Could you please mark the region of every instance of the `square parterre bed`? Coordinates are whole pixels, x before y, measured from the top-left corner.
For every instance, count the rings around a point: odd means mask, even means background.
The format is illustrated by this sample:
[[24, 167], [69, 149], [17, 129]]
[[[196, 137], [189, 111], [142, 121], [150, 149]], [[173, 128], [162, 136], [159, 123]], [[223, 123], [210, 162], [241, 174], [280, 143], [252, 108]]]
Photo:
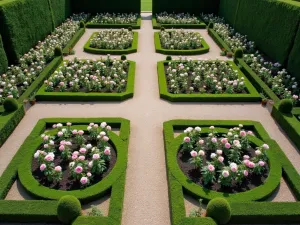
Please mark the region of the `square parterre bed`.
[[163, 30], [159, 32], [154, 32], [155, 49], [157, 53], [173, 55], [194, 55], [203, 54], [209, 52], [209, 46], [200, 34], [199, 32], [193, 31], [185, 31], [182, 29], [180, 30]]
[[140, 29], [141, 23], [141, 18], [139, 14], [135, 13], [99, 13], [92, 17], [92, 18], [86, 25], [87, 28], [125, 28]]
[[89, 53], [106, 55], [107, 54], [117, 55], [128, 54], [137, 52], [138, 42], [138, 32], [129, 31], [122, 28], [123, 29], [117, 30], [105, 30], [93, 33], [91, 37], [89, 39], [84, 46], [84, 51]]
[[[225, 198], [229, 202], [231, 209], [231, 218], [228, 224], [274, 224], [297, 223], [300, 217], [299, 202], [269, 202], [263, 201], [275, 191], [280, 182], [281, 177], [284, 177], [297, 200], [300, 198], [300, 178], [298, 173], [276, 142], [272, 140], [261, 124], [254, 121], [204, 120], [172, 120], [164, 123], [164, 137], [168, 179], [171, 219], [173, 225], [202, 224], [217, 224], [211, 217], [186, 217], [184, 201], [184, 192], [196, 199], [202, 199], [205, 204], [215, 197]], [[175, 131], [181, 131], [179, 135], [175, 137]]]
[[165, 61], [158, 62], [158, 73], [160, 97], [170, 101], [179, 102], [244, 102], [260, 101], [260, 95], [244, 75], [232, 61], [208, 60], [198, 60], [184, 59], [180, 58], [179, 60]]
[[[6, 223], [10, 222], [31, 223], [58, 223], [57, 210], [58, 201], [62, 196], [71, 195], [79, 199], [82, 205], [87, 204], [110, 193], [109, 211], [108, 216], [97, 216], [91, 217], [82, 215], [76, 218], [72, 224], [121, 224], [127, 162], [128, 143], [130, 130], [130, 121], [120, 118], [49, 118], [39, 120], [5, 170], [0, 178], [0, 221]], [[4, 200], [17, 178], [22, 185], [24, 191], [32, 196], [33, 200]], [[118, 129], [120, 133], [114, 133], [112, 129]]]
[[200, 17], [195, 16], [188, 13], [173, 13], [161, 12], [152, 17], [152, 24], [154, 29], [159, 29], [163, 27], [166, 28], [183, 28], [190, 29], [188, 28], [202, 29], [206, 28], [206, 24], [202, 21]]
[[75, 58], [74, 60], [64, 61], [38, 91], [36, 96], [37, 100], [46, 101], [121, 101], [133, 97], [134, 87], [135, 66], [135, 62], [126, 60], [118, 60], [115, 58], [112, 59], [108, 56], [107, 58], [98, 60], [83, 60]]

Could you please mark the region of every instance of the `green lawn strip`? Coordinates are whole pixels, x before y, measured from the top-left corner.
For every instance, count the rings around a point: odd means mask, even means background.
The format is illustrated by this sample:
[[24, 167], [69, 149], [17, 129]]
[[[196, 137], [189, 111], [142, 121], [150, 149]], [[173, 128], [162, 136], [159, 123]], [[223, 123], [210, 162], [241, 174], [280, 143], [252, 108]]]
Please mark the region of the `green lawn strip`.
[[38, 91], [36, 95], [36, 99], [39, 101], [123, 101], [127, 99], [132, 98], [134, 94], [134, 89], [135, 71], [136, 63], [133, 61], [127, 61], [130, 63], [129, 68], [127, 82], [126, 90], [125, 92], [117, 93], [112, 93], [90, 92], [47, 92], [45, 91], [46, 85], [44, 84]]
[[180, 50], [166, 49], [162, 48], [159, 35], [159, 32], [155, 32], [154, 34], [155, 48], [156, 52], [159, 53], [169, 55], [196, 55], [203, 54], [209, 52], [209, 46], [203, 38], [201, 41], [202, 47], [198, 49], [184, 50]]
[[90, 43], [93, 38], [99, 33], [96, 32], [92, 34], [92, 35], [89, 39], [84, 46], [84, 51], [90, 53], [94, 54], [98, 54], [107, 55], [105, 54], [117, 55], [128, 54], [137, 52], [138, 44], [138, 32], [133, 32], [133, 39], [131, 47], [127, 49], [120, 49], [122, 50], [116, 49], [101, 49], [90, 47]]
[[261, 96], [252, 85], [235, 64], [234, 62], [228, 61], [227, 62], [233, 69], [238, 70], [239, 78], [244, 77], [244, 81], [248, 92], [247, 94], [203, 94], [199, 93], [185, 94], [175, 94], [169, 93], [167, 86], [166, 74], [165, 73], [164, 65], [170, 61], [160, 61], [157, 66], [158, 74], [159, 85], [160, 97], [164, 99], [168, 100], [172, 102], [255, 102], [261, 100]]

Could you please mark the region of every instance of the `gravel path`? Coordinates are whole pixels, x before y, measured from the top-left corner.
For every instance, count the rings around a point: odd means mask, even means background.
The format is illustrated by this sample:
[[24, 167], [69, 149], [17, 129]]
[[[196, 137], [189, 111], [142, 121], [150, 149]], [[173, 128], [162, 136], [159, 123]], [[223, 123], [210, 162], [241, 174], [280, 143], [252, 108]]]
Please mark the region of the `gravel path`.
[[[131, 120], [131, 131], [129, 149], [129, 158], [127, 171], [125, 196], [122, 225], [138, 225], [142, 224], [153, 225], [170, 225], [170, 219], [167, 184], [162, 127], [163, 122], [173, 119], [204, 119], [237, 120], [242, 119], [260, 121], [269, 133], [280, 145], [296, 168], [300, 172], [300, 157], [297, 150], [286, 137], [272, 118], [267, 109], [258, 104], [229, 104], [215, 103], [211, 104], [205, 103], [170, 103], [160, 99], [159, 96], [156, 66], [157, 61], [165, 59], [165, 56], [155, 53], [151, 21], [148, 17], [142, 23], [142, 28], [139, 32], [139, 48], [138, 53], [129, 55], [128, 59], [137, 61], [134, 98], [121, 103], [110, 102], [74, 103], [49, 103], [45, 102], [39, 103], [29, 109], [26, 115], [19, 125], [0, 150], [0, 175], [2, 173], [18, 149], [39, 119], [47, 117], [122, 117]], [[204, 30], [199, 31], [211, 47], [210, 53], [200, 56], [202, 58], [209, 58], [214, 59], [219, 56], [219, 49]], [[87, 54], [80, 50], [93, 31], [88, 30], [84, 36], [75, 47], [77, 58], [99, 58], [99, 56]]]

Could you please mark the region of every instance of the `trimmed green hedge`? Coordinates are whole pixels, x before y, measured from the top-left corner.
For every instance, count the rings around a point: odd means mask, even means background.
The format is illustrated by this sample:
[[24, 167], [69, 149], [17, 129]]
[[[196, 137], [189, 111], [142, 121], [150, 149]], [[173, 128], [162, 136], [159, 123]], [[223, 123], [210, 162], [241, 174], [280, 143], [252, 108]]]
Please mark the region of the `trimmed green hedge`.
[[199, 24], [162, 24], [158, 23], [156, 17], [154, 16], [152, 16], [152, 21], [153, 29], [160, 29], [161, 27], [168, 28], [172, 28], [176, 29], [180, 28], [187, 29], [204, 29], [206, 28], [206, 24], [202, 21], [201, 22], [201, 19]]
[[63, 54], [69, 54], [71, 48], [72, 50], [74, 47], [83, 35], [85, 32], [85, 28], [80, 28], [75, 34], [73, 37], [68, 43], [63, 50]]
[[6, 54], [4, 49], [1, 34], [0, 37], [0, 74], [2, 74], [6, 72], [8, 66], [8, 62]]
[[123, 101], [127, 99], [132, 98], [134, 94], [134, 87], [135, 71], [136, 63], [128, 60], [130, 64], [128, 74], [127, 85], [126, 90], [125, 92], [117, 93], [103, 93], [91, 92], [87, 93], [83, 92], [46, 92], [45, 89], [45, 85], [42, 85], [42, 86], [38, 91], [36, 95], [36, 99], [39, 101]]
[[297, 34], [294, 40], [294, 44], [289, 55], [287, 68], [289, 72], [293, 74], [299, 81], [300, 79], [300, 59], [299, 55], [300, 49], [300, 23], [298, 29]]
[[94, 23], [88, 22], [86, 25], [87, 28], [127, 28], [131, 27], [133, 29], [140, 29], [141, 25], [141, 17], [139, 16], [137, 20], [137, 23], [133, 24], [106, 24]]
[[8, 58], [10, 62], [14, 62], [18, 60], [20, 56], [28, 52], [30, 48], [36, 45], [37, 42], [44, 39], [54, 28], [53, 24], [52, 15], [50, 9], [49, 0], [2, 0], [0, 3], [0, 32], [3, 39], [4, 47]]
[[167, 55], [196, 55], [203, 54], [209, 52], [209, 46], [203, 38], [201, 41], [202, 47], [198, 49], [186, 50], [180, 50], [166, 49], [162, 48], [159, 35], [159, 32], [155, 32], [154, 35], [155, 49], [157, 53], [159, 53]]
[[[168, 61], [160, 61], [157, 65], [158, 75], [159, 87], [160, 97], [164, 99], [168, 100], [172, 102], [253, 102], [260, 101], [261, 97], [259, 94], [246, 77], [244, 75], [244, 81], [247, 89], [249, 93], [245, 94], [203, 94], [199, 93], [187, 94], [174, 94], [168, 92], [166, 76], [164, 66]], [[235, 64], [235, 63], [231, 61], [226, 62], [234, 69], [239, 71], [239, 77], [243, 76], [242, 72], [239, 69]]]
[[84, 5], [82, 1], [83, 0], [72, 0], [72, 10], [74, 13], [78, 13], [82, 12], [95, 14], [101, 12], [122, 13], [140, 13], [141, 9], [141, 1], [139, 0], [126, 0], [128, 1], [120, 0], [112, 0], [108, 1], [94, 0], [84, 0]]
[[238, 7], [239, 0], [220, 0], [219, 13], [220, 16], [225, 18], [226, 22], [232, 25], [236, 24], [235, 23], [235, 20]]
[[216, 43], [221, 49], [225, 49], [226, 52], [232, 52], [228, 45], [223, 41], [223, 40], [213, 29], [209, 28], [208, 29], [208, 33]]
[[215, 13], [215, 15], [218, 11], [220, 0], [184, 0], [186, 1], [178, 0], [172, 0], [171, 2], [167, 0], [152, 0], [152, 12], [154, 16], [157, 13], [163, 12], [165, 11], [171, 13], [175, 12], [176, 13], [188, 12], [197, 15], [202, 12], [205, 13]]
[[89, 39], [84, 46], [84, 51], [89, 53], [96, 54], [100, 54], [107, 55], [105, 54], [117, 55], [128, 54], [137, 52], [138, 44], [138, 32], [133, 32], [133, 39], [131, 47], [127, 49], [118, 50], [110, 49], [102, 49], [94, 48], [90, 47], [90, 41], [99, 33], [97, 32], [96, 32], [92, 34], [92, 35]]
[[61, 24], [64, 20], [70, 16], [71, 16], [71, 0], [50, 0], [51, 6], [51, 10], [53, 14], [54, 20], [54, 26], [56, 27]]

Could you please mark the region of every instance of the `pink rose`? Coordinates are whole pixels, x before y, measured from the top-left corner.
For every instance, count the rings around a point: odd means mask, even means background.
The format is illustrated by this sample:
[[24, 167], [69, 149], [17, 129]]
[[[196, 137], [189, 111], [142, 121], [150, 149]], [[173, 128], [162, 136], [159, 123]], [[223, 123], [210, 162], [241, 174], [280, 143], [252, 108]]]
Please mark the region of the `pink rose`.
[[87, 150], [85, 149], [87, 148], [80, 148], [79, 152], [83, 154], [85, 154]]
[[247, 134], [245, 131], [240, 131], [240, 136], [245, 137]]
[[248, 171], [246, 170], [243, 171], [244, 176], [248, 176]]
[[230, 143], [226, 143], [225, 146], [226, 149], [230, 149], [231, 146]]
[[100, 124], [101, 128], [105, 128], [107, 125], [107, 123], [105, 122], [103, 122]]
[[205, 154], [206, 153], [202, 150], [200, 150], [198, 154], [201, 156], [204, 156]]
[[190, 138], [188, 137], [184, 137], [184, 141], [185, 143], [189, 143], [190, 142]]
[[212, 143], [217, 143], [217, 138], [213, 138], [211, 139]]
[[84, 169], [80, 166], [77, 166], [74, 171], [78, 174], [80, 174], [83, 170]]
[[110, 131], [111, 130], [111, 126], [107, 126], [106, 129]]
[[221, 141], [221, 143], [225, 144], [228, 143], [228, 139], [226, 138], [222, 138]]
[[40, 166], [40, 170], [43, 171], [46, 169], [46, 165], [45, 164], [41, 164]]
[[248, 164], [249, 169], [250, 168], [254, 168], [255, 167], [255, 163], [254, 163], [250, 161]]
[[80, 161], [81, 161], [85, 160], [85, 156], [80, 156], [78, 157]]
[[92, 127], [97, 128], [99, 127], [98, 124], [93, 124], [95, 125]]
[[60, 131], [57, 133], [58, 137], [59, 137], [63, 136], [63, 132]]
[[48, 144], [44, 144], [44, 148], [48, 149], [47, 148], [50, 146]]
[[260, 161], [258, 162], [259, 166], [263, 167], [265, 164], [265, 162], [264, 161]]
[[204, 144], [204, 140], [200, 139], [202, 140], [199, 140], [199, 144], [202, 145]]
[[46, 155], [44, 159], [49, 162], [54, 160], [54, 159], [53, 155], [49, 154], [47, 155]]
[[73, 130], [72, 133], [74, 135], [75, 135], [79, 132], [77, 130]]
[[78, 151], [74, 151], [73, 154], [74, 155], [79, 155], [79, 152]]
[[231, 171], [233, 172], [237, 172], [237, 167], [231, 167]]
[[92, 175], [89, 171], [87, 174], [88, 177], [91, 177]]
[[268, 150], [269, 148], [270, 147], [266, 144], [263, 144], [262, 147], [263, 149]]
[[79, 130], [78, 133], [79, 135], [83, 135], [84, 133], [84, 131], [83, 130]]
[[222, 155], [223, 151], [222, 153], [222, 150], [218, 150], [215, 152], [219, 155]]
[[61, 166], [56, 166], [54, 170], [57, 172], [61, 172], [62, 169]]
[[107, 147], [104, 151], [105, 156], [106, 155], [110, 155], [111, 153], [110, 149], [108, 148]]
[[244, 159], [248, 159], [251, 158], [247, 155], [244, 155], [243, 158]]
[[78, 155], [73, 154], [72, 156], [72, 160], [74, 160], [78, 158]]
[[104, 140], [105, 142], [109, 141], [109, 138], [106, 136], [104, 136], [103, 138], [103, 142]]
[[229, 171], [225, 170], [222, 171], [222, 176], [226, 178], [227, 177], [229, 176]]
[[43, 140], [46, 141], [49, 139], [49, 136], [45, 135], [47, 136], [44, 136]]
[[65, 150], [65, 146], [64, 145], [60, 145], [59, 149], [60, 151], [64, 151]]
[[67, 122], [67, 126], [71, 126], [72, 124], [73, 123]]
[[197, 152], [193, 150], [193, 151], [190, 152], [191, 155], [194, 159], [197, 155]]
[[244, 159], [246, 160], [243, 160], [243, 162], [247, 167], [250, 161], [248, 159]]
[[211, 172], [215, 171], [215, 167], [211, 164], [209, 165], [208, 166], [208, 170]]
[[93, 154], [93, 159], [96, 160], [100, 158], [100, 155], [98, 154]]
[[218, 161], [222, 163], [224, 161], [224, 157], [220, 156], [218, 157]]
[[83, 185], [88, 183], [88, 178], [87, 177], [83, 177], [80, 179], [80, 183], [83, 184]]
[[253, 136], [254, 135], [252, 131], [248, 131], [247, 133], [248, 135], [252, 135]]

